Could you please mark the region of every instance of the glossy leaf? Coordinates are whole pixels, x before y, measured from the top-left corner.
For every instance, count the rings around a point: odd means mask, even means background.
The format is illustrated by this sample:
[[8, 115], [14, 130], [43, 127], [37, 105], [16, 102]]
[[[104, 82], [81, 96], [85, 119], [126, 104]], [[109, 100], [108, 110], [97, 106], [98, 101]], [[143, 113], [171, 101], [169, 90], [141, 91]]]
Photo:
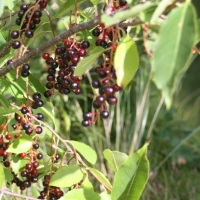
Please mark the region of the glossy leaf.
[[3, 47], [6, 43], [6, 41], [1, 32], [0, 33], [0, 48], [4, 48]]
[[90, 0], [90, 1], [93, 5], [97, 5], [100, 1], [101, 0]]
[[99, 171], [93, 168], [88, 167], [89, 170], [94, 174], [95, 174], [96, 178], [97, 176], [100, 181], [101, 179], [101, 183], [102, 181], [107, 187], [112, 188], [112, 186], [108, 179], [103, 175], [105, 174], [103, 174]]
[[95, 151], [89, 146], [83, 143], [75, 141], [70, 140], [70, 144], [71, 142], [72, 144], [79, 153], [89, 162], [94, 165], [96, 163], [97, 159], [97, 155]]
[[[186, 71], [192, 54], [192, 49], [194, 46], [198, 37], [198, 25], [195, 10], [192, 4], [188, 2], [184, 2], [183, 6], [173, 9], [161, 28], [154, 54], [152, 61], [153, 79], [158, 88], [161, 90], [165, 100], [165, 102], [168, 108], [171, 106], [172, 100], [172, 96], [177, 84], [180, 80], [181, 74]], [[187, 36], [190, 34], [190, 37]]]
[[29, 136], [22, 136], [18, 138], [12, 143], [11, 144], [7, 150], [5, 151], [12, 153], [18, 154], [27, 152], [28, 151], [29, 151], [32, 146], [32, 142], [33, 142], [32, 138]]
[[122, 11], [118, 12], [112, 16], [106, 15], [108, 14], [104, 14], [101, 16], [101, 20], [105, 25], [106, 26], [110, 26], [116, 24], [120, 22], [134, 17], [140, 13], [157, 4], [150, 2], [148, 1], [143, 4], [139, 4], [134, 6], [129, 9]]
[[2, 16], [4, 8], [4, 2], [2, 1], [0, 1], [0, 18]]
[[[75, 8], [74, 1], [70, 0], [67, 0], [67, 2], [63, 4], [63, 6], [58, 10], [54, 16], [54, 18], [58, 18], [66, 14], [70, 14], [70, 11], [74, 11]], [[76, 0], [77, 4], [77, 6], [79, 6], [83, 3], [87, 1], [85, 0]]]
[[135, 153], [129, 156], [127, 160], [124, 163], [119, 169], [116, 174], [114, 180], [113, 189], [111, 195], [111, 199], [114, 200], [138, 200], [141, 195], [142, 192], [147, 181], [149, 173], [149, 163], [146, 156], [147, 152], [147, 144], [140, 149]]
[[117, 84], [121, 87], [127, 88], [126, 87], [133, 78], [138, 68], [139, 62], [139, 58], [137, 48], [135, 43], [132, 38], [131, 38], [128, 36], [124, 36], [121, 40], [117, 48], [114, 58], [114, 66], [116, 71], [117, 79]]
[[64, 187], [70, 187], [75, 184], [82, 180], [83, 178], [83, 173], [78, 165], [70, 165], [68, 166], [64, 166], [58, 169], [52, 177], [50, 183], [51, 186]]
[[102, 199], [101, 199], [100, 195], [91, 190], [81, 189], [74, 189], [76, 190], [72, 190], [68, 192], [66, 193], [68, 194], [63, 195], [65, 196], [60, 199], [61, 200], [104, 200]]
[[94, 63], [105, 50], [103, 47], [96, 47], [88, 53], [89, 55], [85, 57], [80, 61], [79, 62], [77, 65], [76, 70], [75, 68], [74, 74], [77, 76], [82, 76]]
[[128, 156], [124, 153], [123, 153], [116, 151], [112, 151], [109, 149], [105, 149], [107, 150], [104, 150], [103, 154], [105, 159], [106, 159], [110, 168], [115, 172], [117, 172], [118, 168], [122, 165], [127, 158]]

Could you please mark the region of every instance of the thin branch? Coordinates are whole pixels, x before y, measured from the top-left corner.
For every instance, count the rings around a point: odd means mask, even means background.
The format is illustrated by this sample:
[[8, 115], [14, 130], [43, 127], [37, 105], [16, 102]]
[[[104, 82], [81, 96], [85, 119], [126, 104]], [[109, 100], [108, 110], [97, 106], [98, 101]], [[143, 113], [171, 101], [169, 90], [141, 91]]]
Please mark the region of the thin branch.
[[4, 188], [0, 189], [0, 193], [3, 194], [10, 196], [12, 196], [22, 198], [28, 200], [38, 200], [38, 198], [29, 197], [27, 196], [16, 193], [14, 193], [6, 189], [2, 189]]
[[[68, 140], [64, 140], [63, 138], [59, 136], [59, 134], [55, 131], [48, 125], [40, 120], [39, 120], [31, 114], [29, 113], [26, 114], [31, 117], [36, 121], [47, 128], [48, 129], [64, 144], [66, 148], [69, 152], [74, 154], [75, 157], [83, 167], [91, 173], [99, 182], [101, 184], [106, 188], [108, 189], [106, 190], [112, 191], [112, 189], [106, 185], [97, 177], [95, 173], [91, 171], [88, 167], [83, 161], [80, 156], [76, 151], [72, 144]], [[22, 109], [21, 108], [12, 103], [10, 103], [10, 105], [18, 110]], [[73, 148], [73, 151], [67, 144], [67, 142], [70, 143]]]
[[0, 52], [0, 58], [3, 57], [7, 50], [11, 47], [13, 40], [11, 40], [7, 43], [6, 44]]
[[74, 34], [83, 30], [90, 29], [96, 25], [100, 23], [100, 18], [96, 18], [86, 23], [82, 23], [73, 27], [57, 36], [51, 40], [43, 44], [37, 48], [29, 52], [11, 64], [8, 65], [0, 70], [0, 77], [4, 76], [7, 73], [16, 68], [20, 65], [26, 62], [30, 59], [34, 57], [38, 54], [51, 47], [55, 45], [61, 41]]

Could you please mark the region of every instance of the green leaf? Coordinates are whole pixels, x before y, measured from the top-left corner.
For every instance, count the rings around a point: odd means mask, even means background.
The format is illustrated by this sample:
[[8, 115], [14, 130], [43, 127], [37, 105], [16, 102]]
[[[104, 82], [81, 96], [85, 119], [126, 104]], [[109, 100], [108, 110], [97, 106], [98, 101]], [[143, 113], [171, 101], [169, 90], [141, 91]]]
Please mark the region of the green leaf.
[[168, 6], [174, 2], [176, 0], [162, 0], [158, 5], [150, 21], [151, 23], [155, 22], [167, 7]]
[[[166, 20], [161, 28], [154, 54], [152, 61], [153, 79], [156, 85], [162, 92], [166, 104], [168, 108], [171, 106], [172, 100], [172, 96], [174, 92], [176, 86], [180, 80], [181, 75], [187, 70], [190, 59], [192, 55], [192, 50], [195, 44], [198, 37], [198, 25], [195, 10], [192, 4], [188, 2], [185, 2], [182, 7], [178, 7], [171, 11]], [[189, 33], [190, 37], [187, 37]]]
[[71, 165], [69, 166], [64, 166], [58, 169], [52, 177], [50, 183], [51, 186], [64, 187], [70, 187], [75, 184], [82, 180], [83, 178], [83, 173], [78, 165]]
[[9, 10], [13, 10], [14, 6], [14, 1], [16, 0], [3, 0], [6, 6], [7, 5], [9, 9]]
[[149, 163], [146, 156], [147, 152], [147, 145], [149, 144], [146, 144], [134, 154], [130, 155], [123, 165], [120, 167], [115, 176], [114, 179], [113, 189], [111, 195], [111, 199], [114, 200], [138, 200], [141, 195], [141, 194], [148, 179], [149, 169]]
[[112, 186], [108, 179], [103, 175], [105, 174], [103, 174], [99, 171], [93, 168], [88, 167], [89, 171], [90, 171], [94, 174], [95, 174], [96, 177], [108, 187], [111, 189], [112, 189]]
[[123, 153], [116, 151], [112, 151], [109, 149], [105, 149], [107, 150], [104, 150], [103, 154], [105, 159], [106, 159], [110, 168], [115, 172], [117, 172], [118, 168], [122, 165], [127, 158], [128, 156], [124, 153]]
[[97, 5], [100, 1], [101, 0], [90, 0], [90, 1], [93, 5]]
[[88, 178], [87, 176], [82, 183], [80, 187], [84, 189], [90, 190], [94, 190], [93, 186], [89, 179]]
[[9, 168], [4, 168], [4, 172], [6, 181], [9, 182], [13, 180], [13, 175], [10, 170]]
[[5, 181], [5, 177], [3, 164], [2, 166], [0, 163], [0, 172], [1, 176], [0, 181], [0, 189], [2, 187]]
[[89, 55], [83, 58], [78, 64], [74, 72], [75, 75], [78, 76], [82, 76], [83, 74], [84, 73], [90, 68], [97, 59], [105, 50], [103, 47], [96, 47], [92, 50], [88, 52]]
[[95, 164], [97, 160], [97, 156], [95, 151], [89, 146], [83, 143], [75, 141], [70, 140], [70, 144], [71, 142], [72, 144], [79, 153], [89, 162], [94, 165]]
[[6, 97], [0, 94], [0, 99], [1, 105], [3, 105], [7, 108], [9, 108], [8, 100], [5, 98]]
[[6, 43], [6, 41], [1, 32], [0, 33], [0, 48], [2, 49]]
[[61, 200], [104, 200], [102, 199], [101, 199], [100, 195], [91, 190], [81, 189], [74, 189], [76, 190], [72, 190], [68, 192], [66, 193], [68, 194], [63, 195], [65, 196], [60, 199]]
[[32, 142], [33, 142], [32, 138], [29, 136], [22, 136], [18, 138], [9, 146], [9, 148], [5, 151], [12, 153], [18, 154], [23, 153], [29, 151], [32, 146]]
[[22, 159], [18, 156], [20, 155], [15, 155], [17, 156], [12, 156], [12, 162], [11, 163], [12, 169], [14, 173], [18, 173], [23, 170], [25, 166], [28, 162], [29, 164], [29, 159]]
[[114, 66], [116, 71], [117, 79], [117, 84], [121, 87], [127, 88], [126, 87], [133, 78], [138, 68], [139, 62], [139, 58], [137, 48], [133, 39], [128, 36], [124, 36], [121, 40], [117, 48], [114, 58]]
[[[70, 12], [75, 10], [75, 8], [74, 1], [70, 0], [67, 1], [67, 2], [63, 4], [61, 8], [58, 10], [54, 16], [54, 18], [58, 18], [64, 15], [69, 14], [70, 14]], [[87, 1], [85, 0], [76, 0], [77, 4], [77, 6], [79, 6], [83, 3]]]
[[108, 14], [103, 14], [101, 17], [101, 22], [105, 24], [105, 26], [110, 26], [116, 24], [120, 22], [134, 17], [140, 13], [157, 4], [150, 2], [148, 1], [143, 4], [139, 4], [134, 6], [129, 9], [117, 12], [117, 13], [112, 16], [106, 15]]
[[106, 193], [107, 192], [102, 192], [100, 195], [102, 200], [111, 200], [111, 195]]
[[[2, 16], [4, 9], [4, 2], [2, 1], [0, 1], [0, 18]], [[1, 45], [0, 44], [0, 46], [1, 46]]]

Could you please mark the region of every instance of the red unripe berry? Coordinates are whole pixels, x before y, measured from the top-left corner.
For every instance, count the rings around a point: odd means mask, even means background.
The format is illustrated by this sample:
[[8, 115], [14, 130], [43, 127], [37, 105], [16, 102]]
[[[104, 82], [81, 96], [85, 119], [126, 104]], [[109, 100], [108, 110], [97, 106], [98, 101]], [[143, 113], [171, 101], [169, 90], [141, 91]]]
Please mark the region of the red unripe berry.
[[50, 58], [50, 54], [48, 53], [43, 53], [42, 57], [44, 60], [48, 60]]
[[20, 156], [21, 159], [22, 157], [22, 159], [26, 157], [26, 153], [22, 153], [18, 156]]
[[6, 134], [5, 138], [8, 140], [11, 140], [12, 139], [12, 135], [10, 134]]
[[1, 130], [4, 130], [6, 127], [6, 125], [4, 124], [1, 125]]

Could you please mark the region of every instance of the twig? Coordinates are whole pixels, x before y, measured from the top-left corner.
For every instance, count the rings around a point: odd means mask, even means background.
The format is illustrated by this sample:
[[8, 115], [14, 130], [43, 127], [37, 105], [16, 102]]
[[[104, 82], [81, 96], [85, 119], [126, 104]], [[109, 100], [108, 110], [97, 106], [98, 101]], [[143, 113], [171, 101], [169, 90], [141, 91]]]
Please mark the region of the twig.
[[0, 193], [3, 194], [5, 194], [11, 196], [22, 198], [28, 200], [40, 200], [37, 198], [30, 197], [16, 193], [14, 193], [6, 189], [0, 189]]
[[[75, 158], [76, 158], [78, 162], [79, 160], [79, 163], [95, 177], [99, 182], [101, 184], [110, 191], [111, 191], [113, 190], [106, 185], [97, 177], [95, 173], [93, 173], [83, 161], [80, 156], [76, 151], [72, 144], [68, 140], [64, 140], [63, 138], [58, 135], [58, 133], [53, 130], [50, 126], [43, 122], [39, 120], [31, 114], [29, 113], [26, 114], [31, 117], [36, 121], [40, 123], [40, 124], [44, 126], [52, 132], [65, 146], [68, 151], [72, 153], [74, 153]], [[18, 110], [22, 109], [21, 108], [12, 103], [10, 103], [10, 105]], [[67, 142], [71, 144], [73, 148], [73, 151], [67, 144]]]
[[3, 57], [7, 50], [11, 47], [13, 40], [11, 40], [7, 43], [6, 44], [0, 52], [0, 58]]
[[38, 54], [51, 47], [55, 45], [66, 38], [78, 32], [83, 30], [90, 29], [96, 25], [100, 23], [100, 18], [96, 18], [86, 23], [82, 23], [73, 27], [57, 36], [51, 40], [43, 44], [37, 48], [29, 52], [11, 64], [8, 65], [4, 68], [0, 70], [0, 77], [1, 77], [10, 71], [16, 68], [20, 65], [26, 62], [31, 58], [32, 58]]

